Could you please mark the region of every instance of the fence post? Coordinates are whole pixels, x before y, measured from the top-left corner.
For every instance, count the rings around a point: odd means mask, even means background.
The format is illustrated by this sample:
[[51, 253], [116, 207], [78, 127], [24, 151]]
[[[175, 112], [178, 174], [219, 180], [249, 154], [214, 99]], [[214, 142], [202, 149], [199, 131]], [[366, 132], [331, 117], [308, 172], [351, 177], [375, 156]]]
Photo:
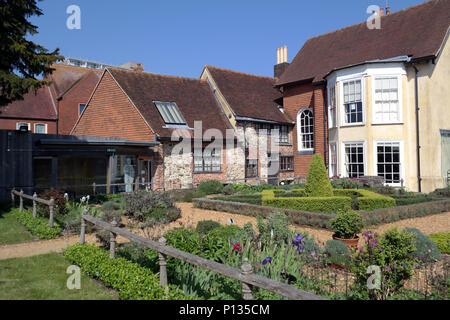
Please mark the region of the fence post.
[[19, 211], [22, 212], [23, 212], [23, 195], [24, 193], [22, 189], [20, 192], [20, 202]]
[[13, 209], [15, 206], [15, 197], [14, 193], [15, 189], [13, 188], [11, 191], [11, 205]]
[[[110, 259], [114, 259], [115, 258], [115, 254], [116, 238], [116, 234], [112, 232], [110, 232]], [[113, 221], [111, 223], [112, 227], [116, 227], [117, 225], [117, 223], [114, 218]]]
[[[242, 282], [242, 286], [243, 298], [245, 300], [252, 300], [252, 294], [251, 285], [248, 284], [244, 282]], [[252, 267], [248, 262], [248, 258], [245, 258], [244, 261], [243, 265], [241, 267], [241, 273], [244, 277], [245, 276], [252, 273]]]
[[81, 244], [85, 244], [85, 236], [86, 226], [86, 222], [83, 216], [84, 215], [86, 215], [88, 213], [86, 209], [84, 209], [82, 214], [81, 221], [80, 241]]
[[37, 214], [37, 205], [36, 200], [37, 196], [36, 192], [34, 192], [33, 197], [33, 218], [36, 218]]
[[[167, 266], [166, 255], [162, 254], [163, 253], [158, 252], [159, 257], [160, 273], [160, 283], [163, 288], [167, 286], [168, 285], [167, 276]], [[163, 237], [161, 237], [158, 242], [164, 246], [166, 245], [166, 239]]]
[[51, 197], [50, 200], [49, 205], [49, 209], [50, 213], [49, 214], [49, 222], [50, 228], [53, 228], [54, 220], [54, 205], [55, 201], [53, 197]]
[[96, 195], [96, 184], [97, 183], [93, 182], [93, 195]]

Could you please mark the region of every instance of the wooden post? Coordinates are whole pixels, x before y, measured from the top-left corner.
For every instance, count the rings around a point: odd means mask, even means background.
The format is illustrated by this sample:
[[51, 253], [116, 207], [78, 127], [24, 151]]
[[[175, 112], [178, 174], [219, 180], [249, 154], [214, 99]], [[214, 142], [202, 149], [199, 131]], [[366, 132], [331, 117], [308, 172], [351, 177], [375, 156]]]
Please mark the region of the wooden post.
[[[85, 244], [85, 240], [86, 222], [82, 215], [81, 220], [81, 225], [80, 238], [80, 242], [81, 244]], [[83, 215], [87, 215], [88, 212], [85, 208], [83, 211]]]
[[[159, 257], [160, 273], [160, 283], [163, 288], [167, 287], [168, 283], [167, 276], [167, 266], [166, 255], [162, 254], [163, 253], [158, 253]], [[164, 246], [166, 245], [166, 239], [163, 237], [161, 237], [158, 242]]]
[[23, 195], [24, 193], [22, 189], [20, 192], [20, 197], [19, 195], [20, 199], [20, 203], [19, 210], [21, 212], [23, 212]]
[[15, 206], [15, 197], [14, 193], [15, 189], [13, 188], [11, 192], [11, 205], [13, 209]]
[[[115, 254], [116, 238], [116, 234], [112, 232], [110, 232], [110, 259], [114, 259], [115, 258]], [[114, 219], [111, 223], [112, 227], [116, 227], [117, 225], [117, 223]]]
[[51, 197], [49, 205], [49, 209], [50, 213], [49, 214], [49, 224], [50, 228], [53, 228], [54, 222], [54, 205], [55, 201], [53, 197]]
[[[251, 285], [248, 284], [244, 282], [242, 282], [242, 286], [243, 298], [245, 300], [252, 300], [252, 294]], [[243, 265], [241, 267], [241, 274], [244, 276], [252, 273], [252, 267], [248, 262], [248, 258], [245, 258], [244, 261]]]
[[97, 183], [93, 182], [93, 195], [96, 195], [96, 184]]
[[36, 218], [37, 214], [37, 204], [36, 200], [37, 196], [36, 191], [33, 195], [33, 218]]

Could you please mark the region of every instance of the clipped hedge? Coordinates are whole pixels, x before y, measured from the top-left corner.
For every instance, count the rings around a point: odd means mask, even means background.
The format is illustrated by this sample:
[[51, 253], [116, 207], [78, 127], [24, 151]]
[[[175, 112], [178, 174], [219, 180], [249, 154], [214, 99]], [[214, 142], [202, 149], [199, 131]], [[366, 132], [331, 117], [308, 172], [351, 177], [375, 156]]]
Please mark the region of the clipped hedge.
[[21, 213], [18, 208], [12, 210], [14, 216], [34, 235], [42, 239], [51, 239], [58, 238], [62, 232], [61, 228], [55, 220], [53, 228], [50, 228], [49, 224], [49, 220], [47, 218], [39, 217], [33, 218], [32, 212], [28, 210], [23, 210]]
[[152, 273], [149, 269], [142, 267], [137, 264], [123, 258], [118, 257], [114, 259], [109, 259], [109, 253], [93, 245], [88, 245], [76, 244], [63, 250], [64, 255], [70, 262], [80, 266], [83, 272], [90, 276], [100, 280], [107, 286], [118, 290], [120, 299], [127, 300], [173, 300], [194, 299], [197, 297], [186, 297], [180, 289], [173, 285], [169, 285], [168, 291], [161, 287], [158, 275]]
[[[351, 209], [351, 198], [342, 196], [322, 197], [276, 197], [275, 193], [284, 193], [284, 190], [278, 190], [275, 192], [272, 190], [266, 190], [262, 192], [262, 204], [269, 207], [282, 208], [297, 210], [301, 210], [313, 212], [318, 212], [333, 213], [342, 210], [346, 211]], [[300, 192], [301, 189], [297, 189], [296, 192]]]
[[435, 233], [437, 234], [432, 234], [427, 236], [436, 244], [440, 251], [444, 254], [450, 254], [450, 233]]
[[309, 168], [305, 186], [305, 194], [309, 197], [333, 197], [333, 189], [328, 176], [328, 173], [321, 155], [319, 154], [314, 154]]
[[296, 210], [281, 208], [277, 208], [230, 201], [225, 201], [205, 198], [193, 199], [193, 207], [209, 210], [226, 212], [254, 217], [259, 217], [268, 218], [271, 213], [276, 212], [285, 214], [288, 218], [290, 224], [304, 225], [319, 228], [331, 229], [330, 220], [337, 215], [333, 213], [324, 213]]
[[396, 203], [395, 199], [388, 196], [381, 195], [377, 193], [368, 190], [362, 189], [335, 189], [334, 192], [335, 196], [347, 196], [352, 198], [356, 196], [356, 199], [358, 210], [370, 211], [372, 210], [384, 208], [395, 207]]

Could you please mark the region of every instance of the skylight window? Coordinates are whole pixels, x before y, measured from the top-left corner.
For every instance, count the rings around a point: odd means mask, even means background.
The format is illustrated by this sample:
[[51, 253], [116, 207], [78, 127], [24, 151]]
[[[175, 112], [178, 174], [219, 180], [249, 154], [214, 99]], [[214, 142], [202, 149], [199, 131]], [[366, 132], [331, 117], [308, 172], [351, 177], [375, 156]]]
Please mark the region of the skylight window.
[[180, 112], [175, 102], [164, 102], [154, 101], [155, 104], [163, 120], [166, 124], [175, 125], [186, 125], [186, 122]]

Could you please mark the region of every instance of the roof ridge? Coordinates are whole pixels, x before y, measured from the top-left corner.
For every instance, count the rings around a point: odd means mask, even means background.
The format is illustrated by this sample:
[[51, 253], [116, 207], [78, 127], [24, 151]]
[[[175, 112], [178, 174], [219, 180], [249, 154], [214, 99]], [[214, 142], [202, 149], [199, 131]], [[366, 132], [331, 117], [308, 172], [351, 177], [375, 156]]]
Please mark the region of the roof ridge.
[[[433, 2], [446, 1], [444, 0], [428, 0], [424, 2], [417, 5], [405, 8], [398, 11], [392, 12], [392, 13], [381, 16], [381, 19], [402, 13], [406, 11], [408, 11], [412, 9], [417, 9], [417, 7], [423, 6]], [[324, 33], [307, 39], [305, 43], [310, 41], [310, 40], [322, 37], [341, 31], [362, 25], [367, 23], [367, 21], [363, 21], [349, 26], [344, 27]]]
[[144, 71], [138, 72], [132, 71], [134, 70], [119, 69], [112, 67], [107, 67], [108, 70], [114, 69], [114, 71], [125, 72], [127, 72], [132, 73], [137, 75], [142, 74], [146, 74], [146, 75], [163, 77], [168, 78], [173, 78], [183, 80], [192, 80], [200, 82], [206, 82], [206, 80], [197, 78], [193, 78], [180, 76], [168, 75], [161, 74], [148, 72]]
[[275, 80], [275, 78], [266, 76], [258, 75], [242, 72], [229, 69], [223, 68], [218, 67], [206, 64], [205, 66], [206, 68], [210, 67], [216, 69], [224, 71], [227, 71], [244, 75], [261, 78], [265, 78], [273, 80]]

